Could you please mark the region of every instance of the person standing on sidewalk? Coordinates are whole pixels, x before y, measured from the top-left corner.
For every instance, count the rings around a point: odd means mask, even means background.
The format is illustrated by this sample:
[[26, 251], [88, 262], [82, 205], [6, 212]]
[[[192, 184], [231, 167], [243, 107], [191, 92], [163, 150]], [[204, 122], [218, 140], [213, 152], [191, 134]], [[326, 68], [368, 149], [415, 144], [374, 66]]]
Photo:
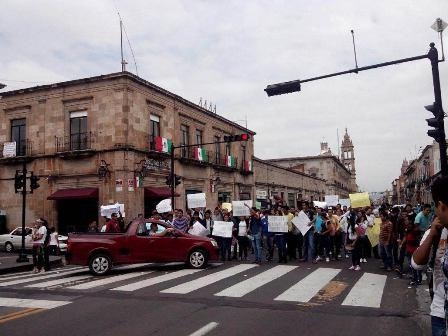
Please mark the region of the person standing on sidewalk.
[[44, 264], [44, 244], [47, 232], [47, 228], [43, 225], [44, 221], [40, 218], [36, 220], [34, 229], [32, 234], [33, 246], [33, 265], [34, 267], [33, 272], [36, 273], [40, 272], [45, 273]]
[[420, 245], [413, 254], [412, 259], [412, 267], [417, 270], [423, 270], [426, 266], [432, 254], [434, 257], [433, 280], [433, 288], [434, 294], [430, 309], [432, 332], [432, 336], [440, 336], [446, 334], [446, 316], [445, 307], [447, 307], [445, 287], [447, 273], [446, 256], [446, 245], [448, 233], [448, 177], [444, 176], [435, 180], [431, 188], [432, 197], [435, 204], [436, 219], [432, 223], [430, 229], [426, 231], [420, 243]]

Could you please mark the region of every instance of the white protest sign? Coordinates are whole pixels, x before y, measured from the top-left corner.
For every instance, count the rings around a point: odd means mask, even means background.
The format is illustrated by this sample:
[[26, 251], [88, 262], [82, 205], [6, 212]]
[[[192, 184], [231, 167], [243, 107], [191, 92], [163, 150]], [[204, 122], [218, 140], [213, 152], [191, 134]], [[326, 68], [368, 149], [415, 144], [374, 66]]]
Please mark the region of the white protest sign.
[[351, 206], [351, 202], [349, 198], [345, 199], [339, 199], [339, 204], [341, 204], [341, 207], [346, 206], [347, 206], [347, 208]]
[[213, 236], [217, 236], [227, 238], [232, 238], [233, 222], [218, 221], [214, 221], [213, 230]]
[[101, 216], [104, 216], [108, 218], [111, 218], [112, 213], [116, 213], [121, 212], [121, 213], [124, 218], [124, 204], [123, 204], [115, 203], [117, 204], [102, 206], [100, 208]]
[[327, 208], [327, 204], [324, 202], [317, 201], [313, 201], [314, 206], [316, 207], [323, 208]]
[[244, 201], [232, 201], [233, 216], [235, 217], [244, 216], [250, 216], [250, 212], [249, 207], [250, 209], [253, 205], [252, 200], [246, 200]]
[[15, 157], [16, 155], [16, 142], [5, 142], [3, 146], [3, 157]]
[[246, 222], [242, 221], [239, 224], [238, 236], [246, 236], [247, 234], [247, 226]]
[[189, 229], [188, 233], [192, 235], [200, 236], [204, 237], [208, 235], [210, 233], [201, 223], [197, 222], [195, 222], [192, 227], [192, 228]]
[[271, 232], [288, 232], [288, 216], [268, 216], [268, 231]]
[[197, 193], [195, 194], [188, 194], [187, 196], [187, 200], [188, 208], [192, 209], [197, 208], [201, 208], [206, 207], [206, 197], [205, 193]]
[[157, 204], [156, 209], [157, 212], [160, 213], [165, 213], [170, 212], [172, 211], [171, 200], [172, 199], [165, 199], [163, 200]]
[[294, 217], [292, 221], [293, 223], [302, 234], [304, 236], [308, 231], [308, 230], [312, 227], [307, 225], [310, 223], [310, 220], [306, 214], [302, 211], [300, 211], [298, 215], [299, 216]]
[[336, 206], [339, 202], [339, 196], [337, 195], [325, 195], [325, 202], [327, 205], [328, 206]]

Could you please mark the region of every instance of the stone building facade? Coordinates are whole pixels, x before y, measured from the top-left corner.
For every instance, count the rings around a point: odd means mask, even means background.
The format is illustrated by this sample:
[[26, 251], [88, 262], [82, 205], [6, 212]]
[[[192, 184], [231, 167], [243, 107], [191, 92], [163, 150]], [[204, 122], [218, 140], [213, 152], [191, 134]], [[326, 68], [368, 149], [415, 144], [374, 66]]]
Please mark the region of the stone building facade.
[[300, 172], [283, 167], [266, 160], [253, 157], [253, 164], [255, 179], [255, 194], [256, 200], [261, 204], [262, 208], [268, 208], [276, 203], [286, 204], [291, 207], [297, 207], [301, 201], [323, 201], [325, 196], [326, 182], [324, 179], [316, 177]]
[[[102, 221], [99, 215], [99, 206], [117, 202], [125, 204], [126, 222], [141, 213], [148, 215], [159, 201], [170, 196], [170, 190], [166, 183], [170, 172], [170, 154], [163, 151], [170, 142], [176, 146], [184, 144], [198, 146], [175, 150], [175, 174], [182, 177], [182, 183], [176, 187], [175, 207], [186, 208], [186, 194], [200, 192], [206, 193], [208, 207], [212, 208], [222, 201], [254, 198], [254, 177], [252, 172], [253, 140], [255, 133], [126, 71], [106, 75], [1, 93], [0, 109], [0, 209], [6, 212], [8, 227], [12, 228], [21, 224], [21, 194], [14, 194], [14, 176], [16, 171], [21, 169], [25, 160], [27, 169], [40, 177], [40, 188], [27, 197], [26, 221], [30, 222], [38, 217], [47, 218], [61, 233], [85, 230], [90, 221], [97, 220]], [[223, 140], [225, 135], [250, 133], [250, 141], [214, 144]], [[15, 141], [16, 147], [11, 155], [11, 144]], [[164, 148], [159, 147], [161, 142], [165, 144]]]

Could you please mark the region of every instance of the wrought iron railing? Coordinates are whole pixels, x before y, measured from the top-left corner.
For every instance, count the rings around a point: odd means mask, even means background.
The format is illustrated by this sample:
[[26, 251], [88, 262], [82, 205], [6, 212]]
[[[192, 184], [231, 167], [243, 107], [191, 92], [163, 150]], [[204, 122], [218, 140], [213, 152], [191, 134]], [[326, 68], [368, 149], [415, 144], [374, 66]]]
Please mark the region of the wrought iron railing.
[[55, 137], [55, 144], [57, 152], [80, 151], [85, 150], [92, 149], [92, 143], [93, 138], [91, 132], [86, 132], [84, 133], [79, 133], [68, 136], [60, 137]]

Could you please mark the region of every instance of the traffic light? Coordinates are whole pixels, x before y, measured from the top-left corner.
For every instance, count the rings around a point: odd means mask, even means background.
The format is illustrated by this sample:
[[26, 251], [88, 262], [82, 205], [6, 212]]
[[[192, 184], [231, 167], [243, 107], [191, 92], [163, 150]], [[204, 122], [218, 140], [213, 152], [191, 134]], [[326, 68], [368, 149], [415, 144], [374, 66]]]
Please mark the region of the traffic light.
[[21, 172], [17, 171], [16, 170], [14, 181], [15, 194], [16, 193], [22, 192], [22, 191], [25, 186], [25, 177]]
[[301, 88], [300, 80], [294, 80], [296, 81], [292, 81], [281, 83], [276, 84], [268, 85], [264, 91], [266, 92], [269, 97], [271, 96], [278, 95], [295, 92], [300, 92]]
[[175, 186], [176, 186], [180, 184], [181, 184], [182, 177], [177, 175], [175, 175]]
[[40, 186], [38, 182], [41, 179], [37, 176], [35, 176], [33, 172], [31, 172], [30, 181], [30, 190], [32, 194], [33, 190], [38, 189]]
[[224, 136], [224, 141], [227, 142], [247, 141], [250, 139], [250, 135], [246, 133], [242, 133], [244, 134], [230, 135], [228, 135]]
[[434, 118], [430, 118], [426, 119], [428, 126], [435, 128], [427, 131], [427, 135], [435, 139], [436, 142], [440, 142], [445, 141], [444, 118], [444, 113], [442, 109], [439, 105], [434, 102], [432, 105], [425, 106], [425, 109], [431, 112], [434, 116]]

